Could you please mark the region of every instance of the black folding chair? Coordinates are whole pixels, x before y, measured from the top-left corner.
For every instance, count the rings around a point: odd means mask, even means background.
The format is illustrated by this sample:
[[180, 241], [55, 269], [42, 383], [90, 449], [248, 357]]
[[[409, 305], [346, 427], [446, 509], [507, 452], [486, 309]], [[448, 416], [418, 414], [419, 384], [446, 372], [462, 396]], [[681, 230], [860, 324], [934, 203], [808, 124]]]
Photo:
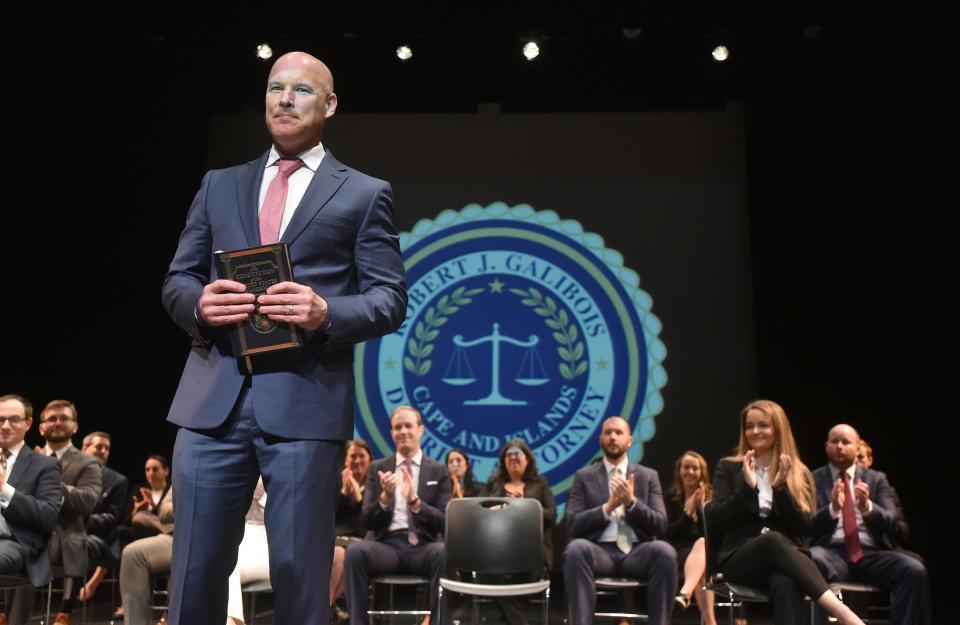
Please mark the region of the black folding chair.
[[550, 583], [545, 564], [542, 505], [537, 500], [520, 498], [479, 498], [452, 499], [446, 508], [445, 551], [445, 569], [439, 583], [438, 622], [443, 623], [440, 613], [445, 590], [474, 596], [493, 597], [511, 597], [544, 593], [543, 624], [548, 624]]

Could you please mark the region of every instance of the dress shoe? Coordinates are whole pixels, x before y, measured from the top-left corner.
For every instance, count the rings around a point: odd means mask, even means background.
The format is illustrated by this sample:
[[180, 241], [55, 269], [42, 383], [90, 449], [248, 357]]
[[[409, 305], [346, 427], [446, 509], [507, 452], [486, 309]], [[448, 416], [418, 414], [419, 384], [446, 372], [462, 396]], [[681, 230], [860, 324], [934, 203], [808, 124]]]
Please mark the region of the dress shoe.
[[682, 593], [677, 593], [674, 599], [673, 606], [673, 615], [676, 616], [681, 614], [689, 608], [691, 601], [689, 597]]

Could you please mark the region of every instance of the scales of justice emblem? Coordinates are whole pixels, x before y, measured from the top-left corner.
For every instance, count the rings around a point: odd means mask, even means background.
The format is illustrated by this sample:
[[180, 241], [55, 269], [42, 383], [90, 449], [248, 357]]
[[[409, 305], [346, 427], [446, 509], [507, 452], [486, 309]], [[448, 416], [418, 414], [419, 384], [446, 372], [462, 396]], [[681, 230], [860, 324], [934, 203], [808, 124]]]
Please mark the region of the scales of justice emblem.
[[525, 400], [511, 399], [503, 396], [500, 390], [501, 342], [525, 349], [517, 374], [514, 379], [516, 383], [531, 387], [540, 386], [549, 382], [536, 348], [540, 337], [531, 334], [526, 341], [499, 334], [499, 323], [493, 323], [491, 334], [471, 340], [465, 340], [461, 334], [453, 336], [453, 343], [456, 348], [442, 380], [446, 384], [453, 386], [465, 386], [476, 382], [465, 348], [472, 347], [488, 343], [491, 345], [490, 374], [491, 385], [490, 392], [484, 397], [477, 399], [465, 399], [463, 405], [492, 406], [524, 406], [529, 403]]
[[641, 459], [644, 444], [654, 438], [654, 419], [663, 409], [661, 390], [668, 380], [662, 364], [667, 351], [659, 336], [661, 324], [652, 311], [652, 297], [639, 287], [639, 275], [624, 266], [621, 254], [604, 246], [601, 236], [587, 232], [577, 222], [525, 205], [511, 207], [499, 203], [486, 206], [470, 205], [459, 211], [445, 211], [433, 220], [423, 220], [400, 238], [406, 266], [409, 298], [407, 318], [396, 333], [356, 346], [355, 363], [357, 383], [356, 434], [370, 442], [377, 456], [393, 453], [388, 416], [395, 405], [413, 404], [423, 415], [425, 432], [420, 444], [427, 456], [442, 460], [451, 448], [464, 449], [470, 456], [475, 478], [484, 482], [496, 467], [500, 448], [510, 439], [521, 438], [533, 449], [538, 471], [548, 478], [561, 505], [576, 473], [600, 452], [596, 441], [602, 421], [612, 414], [624, 417], [635, 431], [631, 459]]

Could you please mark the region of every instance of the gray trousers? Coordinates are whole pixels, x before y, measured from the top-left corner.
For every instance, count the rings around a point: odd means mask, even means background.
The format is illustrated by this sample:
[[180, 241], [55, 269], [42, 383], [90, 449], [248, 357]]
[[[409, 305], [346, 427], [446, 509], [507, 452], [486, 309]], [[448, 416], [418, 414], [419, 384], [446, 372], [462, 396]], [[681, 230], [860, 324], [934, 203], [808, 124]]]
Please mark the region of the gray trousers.
[[152, 595], [151, 590], [151, 575], [169, 573], [171, 564], [173, 547], [173, 535], [161, 534], [134, 541], [125, 547], [121, 556], [119, 579], [122, 601], [124, 608], [124, 625], [149, 625], [151, 618], [150, 608]]

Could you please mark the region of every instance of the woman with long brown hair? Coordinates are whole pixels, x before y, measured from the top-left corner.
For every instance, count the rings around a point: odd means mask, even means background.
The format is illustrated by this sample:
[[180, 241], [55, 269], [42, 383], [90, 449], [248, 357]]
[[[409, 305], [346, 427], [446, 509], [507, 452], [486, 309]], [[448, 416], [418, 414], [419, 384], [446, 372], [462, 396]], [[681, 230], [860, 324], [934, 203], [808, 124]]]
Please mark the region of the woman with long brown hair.
[[704, 503], [711, 499], [712, 493], [707, 462], [702, 455], [694, 451], [686, 451], [676, 462], [674, 485], [666, 492], [665, 501], [668, 519], [668, 526], [664, 539], [677, 550], [677, 562], [683, 565], [683, 584], [674, 601], [674, 614], [687, 610], [694, 595], [706, 625], [716, 625], [714, 610], [714, 592], [703, 590], [706, 567], [705, 545], [701, 512]]
[[736, 455], [720, 460], [713, 484], [714, 492], [707, 519], [711, 535], [720, 537], [719, 544], [710, 546], [717, 551], [717, 566], [728, 581], [759, 587], [768, 591], [773, 605], [775, 622], [779, 625], [800, 625], [806, 621], [803, 600], [804, 595], [814, 598], [828, 614], [835, 617], [841, 625], [862, 625], [862, 621], [830, 591], [827, 583], [803, 546], [815, 507], [815, 494], [811, 473], [800, 459], [788, 419], [782, 407], [770, 400], [756, 400], [746, 406], [740, 414], [740, 439]]

